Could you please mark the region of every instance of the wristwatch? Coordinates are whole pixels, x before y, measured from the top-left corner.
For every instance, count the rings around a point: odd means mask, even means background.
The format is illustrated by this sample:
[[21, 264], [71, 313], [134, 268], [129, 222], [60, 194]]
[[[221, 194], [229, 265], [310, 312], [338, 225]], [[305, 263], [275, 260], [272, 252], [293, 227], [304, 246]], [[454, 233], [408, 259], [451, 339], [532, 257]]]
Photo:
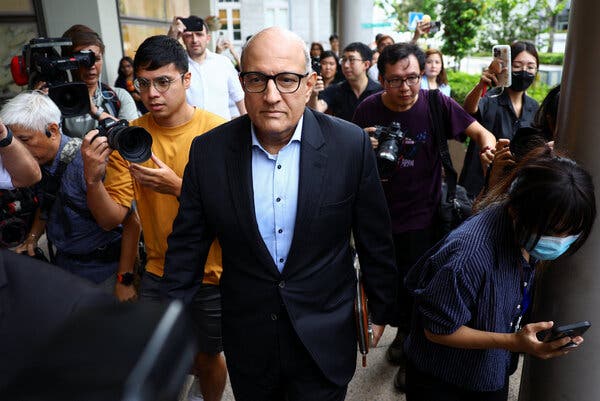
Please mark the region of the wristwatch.
[[117, 281], [122, 284], [126, 286], [129, 286], [133, 284], [134, 276], [134, 274], [130, 272], [125, 272], [127, 273], [117, 273]]
[[1, 140], [0, 141], [0, 147], [5, 147], [11, 144], [13, 138], [13, 134], [11, 130], [8, 126], [6, 126], [7, 134], [5, 138]]

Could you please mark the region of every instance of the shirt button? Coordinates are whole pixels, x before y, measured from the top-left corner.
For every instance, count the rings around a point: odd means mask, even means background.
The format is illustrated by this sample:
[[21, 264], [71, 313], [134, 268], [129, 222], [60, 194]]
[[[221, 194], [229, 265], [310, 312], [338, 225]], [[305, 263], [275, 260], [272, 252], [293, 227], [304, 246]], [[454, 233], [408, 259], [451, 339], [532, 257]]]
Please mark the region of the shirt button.
[[281, 257], [279, 260], [280, 263], [283, 263], [284, 261], [283, 257], [282, 259]]
[[279, 288], [283, 288], [282, 289], [285, 287], [285, 283], [286, 282], [282, 281], [278, 283]]
[[281, 229], [279, 229], [278, 232], [280, 234], [284, 231]]
[[283, 167], [281, 165], [277, 165], [277, 169], [281, 169]]
[[521, 304], [517, 305], [517, 309], [520, 310], [521, 309], [521, 305], [519, 305]]
[[278, 320], [278, 315], [274, 313], [271, 314], [271, 319], [274, 321]]
[[278, 196], [276, 199], [276, 202], [280, 202], [281, 200], [280, 196], [279, 198]]

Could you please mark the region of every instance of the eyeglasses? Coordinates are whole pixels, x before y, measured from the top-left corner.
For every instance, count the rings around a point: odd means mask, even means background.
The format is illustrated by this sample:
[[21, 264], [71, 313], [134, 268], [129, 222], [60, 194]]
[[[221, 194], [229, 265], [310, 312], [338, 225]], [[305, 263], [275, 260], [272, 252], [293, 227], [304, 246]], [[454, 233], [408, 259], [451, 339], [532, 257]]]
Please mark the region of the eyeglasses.
[[420, 75], [412, 75], [402, 79], [403, 78], [399, 78], [385, 79], [385, 80], [391, 88], [398, 88], [402, 86], [404, 82], [405, 83], [410, 87], [416, 85], [419, 81], [421, 77]]
[[281, 93], [293, 93], [297, 91], [300, 85], [302, 78], [307, 77], [310, 73], [301, 74], [290, 72], [284, 72], [273, 75], [268, 75], [258, 72], [242, 72], [240, 75], [242, 82], [245, 91], [251, 93], [260, 93], [265, 91], [269, 80], [273, 80], [277, 89]]
[[134, 81], [134, 86], [138, 91], [142, 92], [147, 91], [150, 87], [151, 82], [153, 86], [158, 92], [163, 93], [167, 91], [170, 87], [172, 83], [181, 78], [185, 75], [185, 73], [181, 73], [178, 78], [174, 78], [172, 79], [166, 76], [162, 76], [152, 80], [150, 80], [143, 78], [136, 78]]
[[536, 64], [532, 64], [534, 63], [524, 65], [520, 63], [513, 63], [512, 66], [512, 70], [516, 72], [524, 70], [530, 73], [535, 74], [537, 70], [537, 68]]
[[355, 64], [355, 63], [364, 61], [363, 59], [355, 58], [350, 58], [342, 57], [340, 60], [340, 62], [342, 65], [348, 62], [351, 64]]

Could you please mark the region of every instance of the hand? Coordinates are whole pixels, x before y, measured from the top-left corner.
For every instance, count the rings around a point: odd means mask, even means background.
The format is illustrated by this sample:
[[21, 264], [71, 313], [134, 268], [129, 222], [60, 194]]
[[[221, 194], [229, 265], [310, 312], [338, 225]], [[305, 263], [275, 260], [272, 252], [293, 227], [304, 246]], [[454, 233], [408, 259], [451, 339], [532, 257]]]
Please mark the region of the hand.
[[516, 347], [511, 351], [520, 352], [524, 352], [542, 359], [549, 359], [566, 354], [577, 347], [561, 349], [561, 347], [572, 341], [578, 346], [583, 342], [583, 338], [579, 336], [571, 338], [567, 337], [550, 342], [543, 342], [538, 340], [536, 333], [545, 330], [549, 329], [555, 324], [551, 321], [526, 324], [521, 331], [515, 333], [516, 339]]
[[38, 241], [39, 237], [31, 233], [30, 233], [24, 241], [14, 249], [14, 253], [21, 254], [25, 252], [30, 256], [35, 256], [35, 249], [38, 245]]
[[315, 85], [313, 86], [312, 93], [311, 95], [316, 96], [322, 91], [325, 89], [324, 82], [322, 76], [318, 75], [317, 76], [317, 77]]
[[489, 171], [489, 179], [488, 183], [490, 188], [497, 184], [499, 180], [503, 177], [508, 167], [513, 167], [516, 163], [510, 150], [509, 145], [509, 140], [504, 138], [499, 140], [496, 144], [496, 148], [494, 151], [494, 157], [493, 162]]
[[135, 301], [137, 298], [137, 293], [133, 284], [128, 286], [122, 284], [117, 281], [115, 285], [115, 289], [114, 293], [117, 299], [121, 302], [126, 302]]
[[179, 17], [174, 17], [172, 23], [170, 27], [167, 35], [175, 39], [180, 39], [186, 29], [186, 27], [183, 23]]
[[215, 49], [216, 53], [223, 53], [226, 49], [230, 49], [231, 45], [230, 41], [226, 39], [222, 38], [221, 39], [217, 41], [216, 47]]
[[483, 150], [481, 154], [480, 152], [480, 159], [482, 167], [484, 172], [488, 169], [489, 165], [494, 161], [494, 150], [488, 147], [484, 152]]
[[385, 330], [385, 325], [379, 325], [373, 324], [371, 325], [373, 332], [373, 338], [372, 342], [371, 347], [376, 347]]
[[488, 67], [483, 72], [478, 85], [487, 87], [488, 86], [497, 86], [498, 82], [497, 75], [508, 68], [505, 66], [503, 67], [500, 59], [494, 58]]
[[166, 194], [170, 194], [179, 197], [181, 190], [182, 179], [169, 167], [157, 157], [153, 153], [151, 157], [157, 168], [153, 168], [145, 167], [141, 165], [133, 163], [130, 166], [130, 172], [133, 178], [141, 185], [148, 187], [157, 192]]
[[87, 185], [91, 185], [101, 183], [105, 174], [108, 157], [112, 151], [105, 136], [100, 136], [96, 137], [98, 130], [92, 130], [84, 137], [81, 148], [82, 157], [84, 165], [84, 177]]
[[372, 146], [374, 150], [377, 149], [378, 145], [379, 145], [378, 141], [373, 135], [376, 131], [376, 127], [366, 127], [368, 128], [364, 128], [364, 130], [369, 136], [371, 143]]

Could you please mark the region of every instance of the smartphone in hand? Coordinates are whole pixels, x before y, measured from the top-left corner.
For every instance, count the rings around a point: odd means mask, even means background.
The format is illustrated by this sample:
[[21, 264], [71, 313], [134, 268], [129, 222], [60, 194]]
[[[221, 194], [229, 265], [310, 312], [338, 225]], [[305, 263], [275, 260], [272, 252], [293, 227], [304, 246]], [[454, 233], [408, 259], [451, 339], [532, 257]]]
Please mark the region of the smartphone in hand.
[[[566, 337], [574, 337], [581, 336], [591, 327], [591, 323], [588, 321], [581, 321], [573, 324], [558, 326], [555, 325], [552, 329], [538, 332], [538, 337], [541, 341], [546, 342], [551, 342]], [[572, 341], [561, 347], [561, 349], [568, 348], [576, 347], [577, 345]]]
[[509, 45], [495, 45], [492, 49], [493, 58], [498, 60], [500, 64], [501, 71], [496, 74], [497, 80], [497, 86], [502, 87], [507, 87], [511, 86], [512, 82], [512, 72], [511, 49]]

